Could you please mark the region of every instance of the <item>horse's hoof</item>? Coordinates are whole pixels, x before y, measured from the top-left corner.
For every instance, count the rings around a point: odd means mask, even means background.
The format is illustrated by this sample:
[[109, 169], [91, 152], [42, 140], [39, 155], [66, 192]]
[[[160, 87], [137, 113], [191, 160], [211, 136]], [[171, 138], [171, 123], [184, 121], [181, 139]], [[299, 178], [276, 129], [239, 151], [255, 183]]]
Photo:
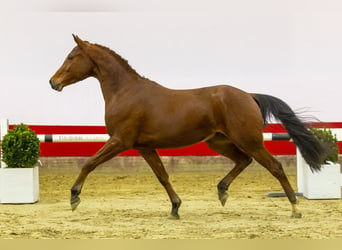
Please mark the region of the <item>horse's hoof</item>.
[[77, 196], [78, 197], [73, 197], [71, 200], [71, 207], [72, 211], [75, 211], [80, 203], [81, 201], [79, 197]]
[[173, 220], [179, 220], [180, 218], [181, 217], [177, 214], [172, 214], [171, 212], [171, 216], [169, 218]]
[[299, 201], [297, 200], [296, 202], [292, 204], [292, 216], [290, 217], [295, 218], [302, 218], [302, 215], [298, 208], [298, 205]]
[[227, 192], [222, 193], [219, 192], [218, 196], [219, 194], [219, 199], [223, 207], [224, 205], [225, 207], [226, 202], [228, 198], [228, 196]]
[[181, 204], [181, 200], [176, 201], [178, 202], [172, 202], [171, 218], [172, 219], [178, 219], [180, 218], [178, 214], [178, 210]]
[[291, 214], [293, 215], [290, 217], [295, 218], [302, 218], [302, 214], [299, 212], [295, 212]]

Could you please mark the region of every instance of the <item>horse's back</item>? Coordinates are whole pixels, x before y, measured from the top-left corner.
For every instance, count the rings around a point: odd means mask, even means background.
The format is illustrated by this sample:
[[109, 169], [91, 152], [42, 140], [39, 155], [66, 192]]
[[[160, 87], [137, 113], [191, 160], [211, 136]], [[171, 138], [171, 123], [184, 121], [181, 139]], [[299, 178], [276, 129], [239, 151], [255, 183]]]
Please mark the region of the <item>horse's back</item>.
[[149, 115], [153, 116], [153, 119], [159, 119], [156, 117], [167, 117], [171, 120], [180, 121], [181, 119], [186, 120], [192, 118], [196, 121], [205, 117], [206, 120], [216, 126], [215, 124], [237, 120], [238, 121], [247, 121], [249, 119], [255, 119], [262, 123], [261, 120], [260, 111], [256, 102], [251, 94], [230, 85], [216, 85], [207, 87], [191, 89], [179, 90], [165, 88], [159, 85], [153, 85], [144, 89], [144, 93], [141, 93], [144, 101], [138, 105], [145, 109]]

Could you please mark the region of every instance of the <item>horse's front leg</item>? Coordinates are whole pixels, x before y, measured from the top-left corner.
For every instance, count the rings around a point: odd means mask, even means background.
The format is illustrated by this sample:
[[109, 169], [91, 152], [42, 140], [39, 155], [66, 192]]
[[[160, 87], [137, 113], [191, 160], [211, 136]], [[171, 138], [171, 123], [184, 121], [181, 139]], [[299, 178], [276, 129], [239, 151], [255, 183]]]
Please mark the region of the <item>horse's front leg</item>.
[[181, 200], [177, 194], [174, 190], [170, 182], [169, 181], [169, 177], [161, 160], [156, 150], [152, 149], [146, 149], [142, 150], [139, 150], [140, 153], [146, 161], [150, 166], [160, 182], [163, 185], [167, 192], [171, 201], [172, 205], [171, 214], [172, 218], [176, 219], [180, 219], [179, 218], [178, 210], [181, 204]]
[[106, 143], [94, 156], [90, 157], [82, 168], [80, 173], [74, 184], [71, 189], [71, 200], [70, 200], [72, 211], [76, 209], [80, 202], [79, 196], [86, 178], [90, 172], [94, 170], [98, 165], [110, 159], [127, 149], [121, 141], [117, 138], [111, 137]]

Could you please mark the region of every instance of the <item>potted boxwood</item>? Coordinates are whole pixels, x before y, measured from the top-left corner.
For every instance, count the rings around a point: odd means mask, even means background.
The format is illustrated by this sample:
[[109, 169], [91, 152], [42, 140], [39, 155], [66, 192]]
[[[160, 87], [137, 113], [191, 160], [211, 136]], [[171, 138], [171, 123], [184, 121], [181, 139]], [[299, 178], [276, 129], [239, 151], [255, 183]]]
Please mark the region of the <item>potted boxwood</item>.
[[338, 142], [336, 136], [337, 135], [333, 135], [331, 129], [322, 129], [312, 128], [311, 130], [316, 137], [324, 144], [330, 147], [330, 152], [326, 157], [323, 165], [322, 163], [321, 171], [313, 173], [310, 169], [308, 165], [303, 167], [303, 196], [309, 199], [341, 199], [341, 177], [340, 164], [338, 164]]
[[39, 199], [39, 172], [37, 164], [40, 152], [40, 142], [36, 134], [24, 124], [17, 125], [3, 137], [2, 146], [2, 161], [8, 166], [0, 169], [0, 203], [36, 203]]

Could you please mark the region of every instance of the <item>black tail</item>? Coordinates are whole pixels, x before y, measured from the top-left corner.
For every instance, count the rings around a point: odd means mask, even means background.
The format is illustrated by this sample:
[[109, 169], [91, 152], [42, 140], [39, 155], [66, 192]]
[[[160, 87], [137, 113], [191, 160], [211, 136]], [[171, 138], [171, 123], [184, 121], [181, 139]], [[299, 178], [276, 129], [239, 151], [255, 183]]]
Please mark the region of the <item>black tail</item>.
[[268, 120], [273, 117], [278, 120], [280, 120], [286, 129], [295, 144], [299, 149], [303, 157], [310, 167], [312, 171], [319, 171], [326, 155], [327, 151], [317, 138], [313, 135], [311, 131], [307, 129], [303, 122], [299, 119], [293, 110], [283, 101], [275, 97], [267, 95], [259, 94], [254, 94], [253, 96], [259, 107], [266, 125]]

